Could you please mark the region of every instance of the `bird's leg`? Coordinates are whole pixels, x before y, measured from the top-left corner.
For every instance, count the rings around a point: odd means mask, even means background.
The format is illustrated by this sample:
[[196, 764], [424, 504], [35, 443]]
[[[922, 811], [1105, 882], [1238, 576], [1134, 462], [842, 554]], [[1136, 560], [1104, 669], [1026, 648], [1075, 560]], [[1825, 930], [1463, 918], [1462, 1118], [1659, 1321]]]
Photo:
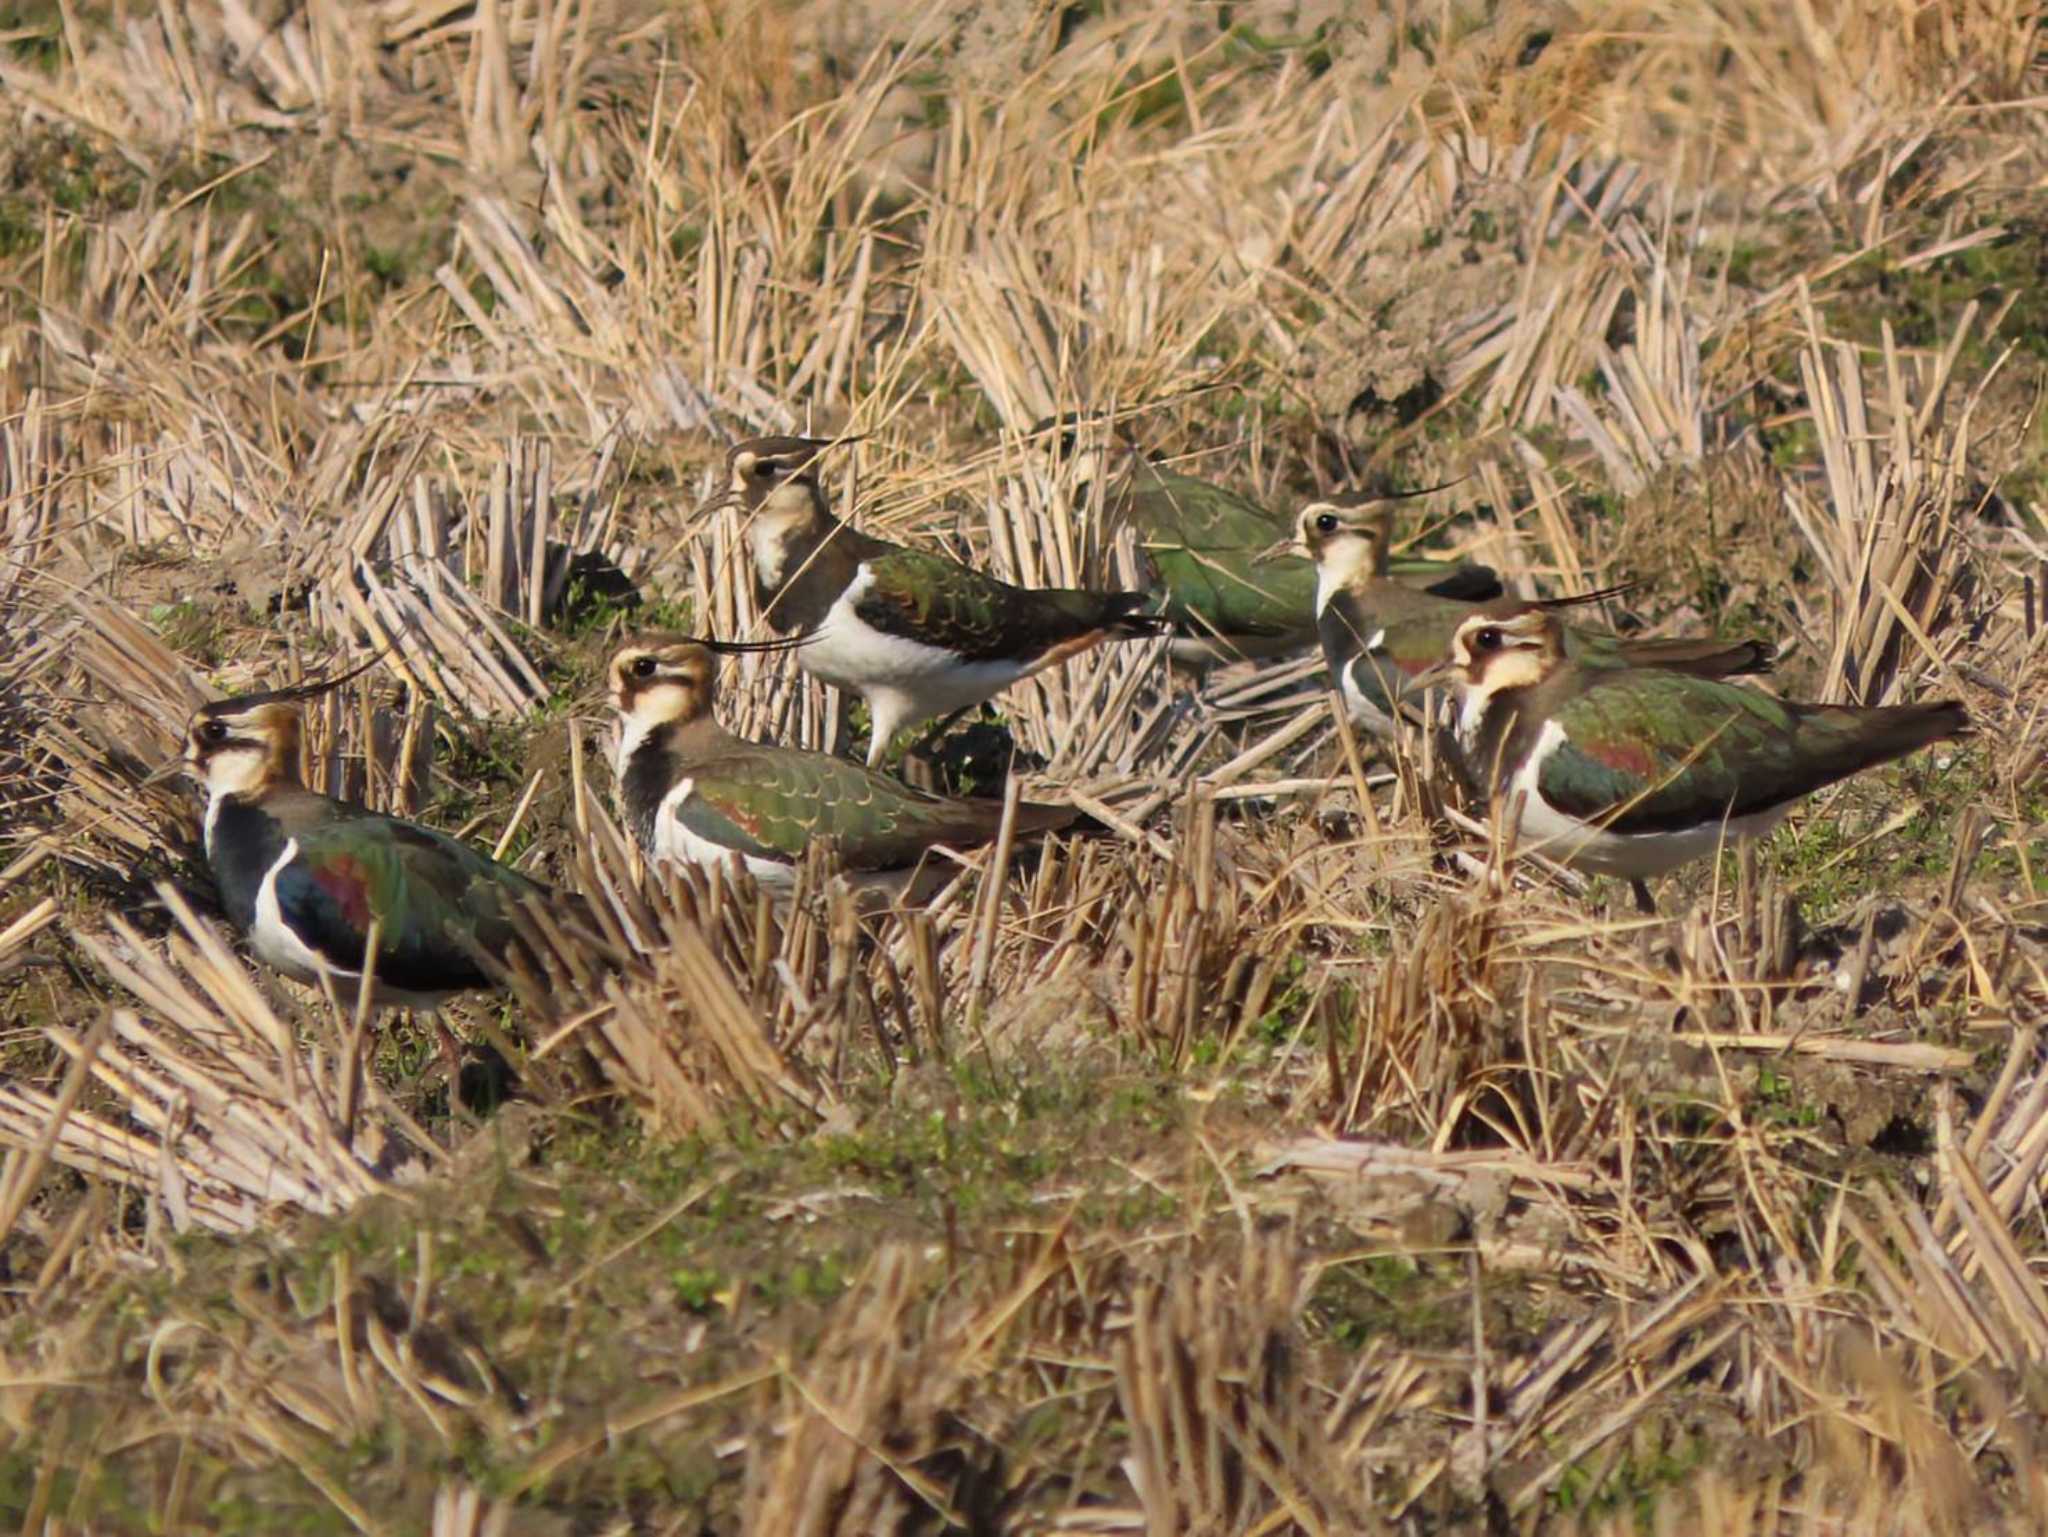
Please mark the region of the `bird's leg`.
[[447, 1076], [449, 1108], [452, 1114], [460, 1102], [461, 1090], [461, 1051], [459, 1043], [446, 1024], [440, 1010], [436, 1008], [427, 1012], [435, 1031]]
[[845, 756], [847, 752], [850, 725], [847, 695], [836, 686], [827, 690], [823, 729], [825, 750], [832, 756]]
[[[977, 706], [967, 705], [959, 708], [944, 717], [906, 749], [899, 765], [899, 772], [906, 782], [930, 791], [938, 790], [936, 769], [927, 755], [956, 723]], [[911, 777], [911, 764], [913, 759], [921, 759], [926, 766], [925, 770], [916, 780]]]
[[[1675, 963], [1677, 943], [1675, 932], [1671, 925], [1645, 924], [1638, 934], [1639, 953], [1646, 970], [1657, 969], [1660, 937], [1668, 938], [1672, 946], [1672, 954]], [[1646, 882], [1640, 878], [1631, 878], [1629, 883], [1637, 912], [1647, 918], [1659, 917], [1659, 911]]]

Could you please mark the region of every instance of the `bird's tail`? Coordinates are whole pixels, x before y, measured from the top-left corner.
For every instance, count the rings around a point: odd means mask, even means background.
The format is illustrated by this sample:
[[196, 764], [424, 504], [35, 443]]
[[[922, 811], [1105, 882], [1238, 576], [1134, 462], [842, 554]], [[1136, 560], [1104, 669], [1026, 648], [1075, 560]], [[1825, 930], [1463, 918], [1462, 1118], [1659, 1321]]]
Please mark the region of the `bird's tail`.
[[1939, 741], [1969, 736], [1974, 731], [1964, 706], [1955, 700], [1882, 707], [1823, 707], [1823, 720], [1808, 718], [1836, 740], [1819, 744], [1823, 753], [1846, 765], [1841, 772], [1853, 772], [1900, 758]]
[[1897, 732], [1912, 743], [1902, 751], [1911, 751], [1938, 741], [1967, 737], [1974, 734], [1975, 729], [1963, 704], [1958, 701], [1948, 700], [1894, 707], [1888, 712], [1895, 717]]

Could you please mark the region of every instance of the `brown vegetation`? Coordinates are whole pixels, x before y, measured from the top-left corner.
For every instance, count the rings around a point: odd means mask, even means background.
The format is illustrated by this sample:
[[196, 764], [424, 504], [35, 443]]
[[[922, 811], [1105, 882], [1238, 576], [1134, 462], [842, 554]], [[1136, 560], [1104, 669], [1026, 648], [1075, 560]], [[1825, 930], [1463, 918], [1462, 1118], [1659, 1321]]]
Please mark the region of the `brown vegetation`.
[[[2020, 1532], [2048, 1523], [2048, 1094], [2043, 612], [2048, 111], [2039, 16], [2021, 3], [1346, 7], [661, 6], [629, 0], [25, 3], [0, 4], [0, 1514], [24, 1531], [1348, 1533], [1385, 1531]], [[755, 632], [734, 512], [696, 521], [730, 436], [786, 429], [866, 433], [831, 470], [857, 519], [1041, 583], [1128, 570], [1029, 427], [1070, 409], [1116, 413], [1147, 448], [1280, 504], [1373, 475], [1435, 485], [1413, 543], [1488, 560], [1532, 592], [1641, 580], [1629, 623], [1785, 637], [1777, 687], [1812, 698], [1964, 697], [1980, 735], [1818, 796], [1766, 849], [1665, 883], [1667, 922], [1645, 925], [1595, 882], [1485, 856], [1489, 829], [1337, 734], [1313, 663], [1221, 671], [1191, 701], [1146, 646], [1096, 651], [999, 701], [1030, 795], [1071, 796], [1112, 834], [973, 858], [917, 913], [858, 913], [820, 852], [786, 913], [735, 881], [650, 878], [617, 831], [597, 688], [605, 650], [638, 625]], [[200, 701], [389, 649], [387, 661], [312, 711], [309, 782], [455, 830], [592, 897], [601, 936], [533, 920], [541, 969], [454, 1013], [473, 1051], [460, 1096], [433, 1081], [429, 1036], [268, 976], [226, 941], [183, 789], [139, 787]], [[735, 731], [820, 744], [840, 725], [785, 656], [729, 663], [723, 711]]]

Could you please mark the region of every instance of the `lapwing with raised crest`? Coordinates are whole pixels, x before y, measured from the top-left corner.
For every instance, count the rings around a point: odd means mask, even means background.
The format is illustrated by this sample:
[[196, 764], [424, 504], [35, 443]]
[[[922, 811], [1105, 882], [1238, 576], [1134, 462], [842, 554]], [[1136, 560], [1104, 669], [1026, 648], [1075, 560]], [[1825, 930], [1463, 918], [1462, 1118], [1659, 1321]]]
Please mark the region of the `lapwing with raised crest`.
[[1667, 668], [1602, 665], [1570, 656], [1564, 626], [1556, 613], [1527, 605], [1517, 612], [1472, 614], [1456, 628], [1446, 659], [1414, 680], [1417, 687], [1446, 686], [1457, 695], [1455, 728], [1467, 765], [1483, 766], [1491, 803], [1516, 818], [1516, 845], [1591, 872], [1628, 878], [1640, 909], [1655, 911], [1644, 880], [1713, 853], [1726, 842], [1766, 836], [1798, 800], [1836, 781], [1970, 731], [1965, 708], [1953, 701], [1878, 707], [1791, 703], [1757, 689]]
[[[1412, 717], [1417, 678], [1443, 658], [1458, 627], [1476, 613], [1515, 613], [1527, 605], [1496, 593], [1482, 600], [1417, 589], [1390, 574], [1393, 509], [1384, 499], [1358, 497], [1310, 502], [1298, 515], [1297, 542], [1313, 562], [1316, 574], [1315, 615], [1329, 676], [1355, 725], [1383, 739], [1395, 736], [1397, 719]], [[1574, 625], [1560, 630], [1567, 652], [1590, 665], [1656, 666], [1714, 678], [1769, 670], [1772, 651], [1759, 642], [1693, 638], [1624, 637]], [[1619, 588], [1550, 602], [1551, 608], [1578, 607], [1618, 593]]]
[[963, 711], [996, 696], [1011, 685], [1106, 641], [1142, 640], [1164, 631], [1165, 621], [1145, 614], [1146, 593], [1021, 588], [931, 551], [891, 544], [836, 519], [829, 509], [814, 463], [831, 441], [797, 437], [765, 437], [742, 441], [729, 451], [727, 502], [742, 507], [755, 593], [769, 626], [782, 636], [807, 635], [798, 664], [815, 678], [863, 697], [870, 710], [869, 766], [879, 765], [897, 732], [922, 721]]
[[[183, 756], [158, 773], [161, 778], [183, 769], [206, 791], [203, 847], [224, 911], [259, 959], [294, 980], [315, 985], [330, 979], [343, 1003], [354, 1002], [367, 968], [373, 1006], [435, 1011], [454, 994], [498, 985], [482, 958], [509, 961], [522, 942], [512, 910], [523, 902], [561, 903], [547, 886], [438, 831], [313, 792], [300, 778], [301, 705], [364, 671], [360, 668], [339, 677], [296, 687], [246, 694], [202, 705], [189, 720]], [[453, 1073], [453, 1042], [436, 1019]]]
[[[1001, 833], [1002, 802], [927, 794], [875, 769], [819, 752], [748, 741], [726, 730], [715, 717], [719, 655], [791, 644], [643, 637], [620, 648], [610, 661], [607, 686], [620, 726], [615, 765], [620, 803], [642, 853], [657, 861], [714, 868], [738, 862], [770, 893], [786, 894], [794, 884], [797, 865], [813, 842], [829, 838], [854, 885], [909, 899], [916, 897], [921, 876], [943, 876], [953, 868], [940, 854], [992, 843]], [[1070, 808], [1025, 802], [1018, 806], [1014, 828], [1019, 836], [1035, 836], [1075, 824], [1078, 814]]]
[[[1102, 529], [1112, 540], [1128, 527], [1152, 598], [1150, 609], [1171, 623], [1170, 654], [1177, 665], [1196, 672], [1235, 661], [1273, 659], [1316, 646], [1316, 566], [1292, 548], [1292, 520], [1239, 492], [1149, 458], [1126, 443], [1107, 450], [1077, 450], [1075, 422], [1067, 419], [1039, 423], [1035, 435], [1057, 434], [1052, 443], [1062, 457], [1075, 458], [1076, 501], [1097, 507]], [[1503, 589], [1495, 572], [1481, 565], [1404, 556], [1390, 563], [1386, 576], [1402, 585], [1469, 602], [1500, 596]]]

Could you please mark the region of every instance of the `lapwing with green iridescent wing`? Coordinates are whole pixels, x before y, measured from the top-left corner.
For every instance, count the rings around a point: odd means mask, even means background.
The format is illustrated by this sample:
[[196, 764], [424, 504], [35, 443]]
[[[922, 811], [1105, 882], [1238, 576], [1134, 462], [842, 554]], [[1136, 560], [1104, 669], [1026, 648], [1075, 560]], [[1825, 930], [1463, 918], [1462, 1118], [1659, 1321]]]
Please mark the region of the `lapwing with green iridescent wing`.
[[1489, 798], [1504, 810], [1518, 806], [1517, 845], [1584, 869], [1629, 878], [1639, 906], [1654, 911], [1644, 879], [1713, 853], [1727, 840], [1766, 836], [1796, 801], [1828, 784], [1970, 730], [1964, 706], [1953, 701], [1882, 707], [1790, 703], [1745, 686], [1663, 668], [1599, 665], [1571, 656], [1558, 615], [1531, 606], [1510, 613], [1470, 615], [1456, 630], [1445, 661], [1415, 680], [1418, 687], [1447, 686], [1457, 694], [1455, 728], [1467, 764], [1486, 765]]
[[[1293, 535], [1289, 519], [1239, 493], [1121, 448], [1077, 492], [1082, 499], [1099, 505], [1103, 529], [1112, 538], [1125, 527], [1131, 529], [1153, 599], [1150, 609], [1172, 622], [1170, 654], [1178, 665], [1197, 671], [1239, 659], [1266, 659], [1312, 648], [1317, 642], [1316, 607], [1317, 573], [1312, 562], [1287, 550]], [[1389, 563], [1388, 579], [1452, 599], [1477, 601], [1501, 595], [1498, 575], [1484, 566], [1407, 557]]]
[[[1516, 599], [1494, 595], [1482, 603], [1416, 589], [1388, 574], [1393, 511], [1384, 501], [1348, 498], [1311, 502], [1298, 514], [1298, 542], [1313, 562], [1317, 577], [1314, 612], [1328, 670], [1354, 724], [1380, 738], [1391, 738], [1398, 715], [1412, 720], [1416, 678], [1443, 658], [1459, 625], [1474, 613], [1512, 613], [1524, 606]], [[1622, 637], [1573, 625], [1563, 631], [1567, 652], [1591, 665], [1655, 666], [1718, 677], [1765, 671], [1771, 665], [1771, 650], [1758, 642], [1708, 639]], [[1577, 606], [1609, 593], [1556, 601], [1556, 607]]]
[[842, 523], [830, 513], [813, 462], [829, 443], [812, 438], [774, 437], [744, 441], [730, 449], [728, 501], [744, 508], [756, 597], [776, 633], [811, 637], [798, 655], [801, 668], [825, 682], [860, 695], [870, 707], [869, 766], [879, 763], [895, 734], [906, 726], [981, 704], [1026, 677], [1106, 641], [1144, 639], [1164, 631], [1164, 621], [1144, 615], [1145, 593], [1020, 588], [936, 553], [892, 544]]
[[333, 979], [340, 997], [352, 1002], [369, 958], [373, 1005], [433, 1011], [455, 993], [497, 985], [478, 955], [508, 961], [520, 943], [512, 909], [531, 899], [559, 909], [563, 901], [539, 882], [440, 832], [316, 793], [300, 780], [301, 701], [334, 685], [335, 680], [299, 688], [248, 694], [203, 705], [190, 719], [182, 767], [205, 789], [204, 849], [224, 910], [260, 960], [301, 983]]
[[[768, 890], [787, 893], [805, 849], [820, 839], [831, 839], [841, 864], [857, 885], [907, 896], [920, 875], [943, 877], [952, 867], [935, 853], [989, 844], [999, 836], [1003, 807], [1000, 801], [955, 799], [924, 793], [873, 769], [817, 752], [746, 741], [725, 730], [715, 718], [717, 652], [753, 647], [688, 639], [644, 639], [624, 646], [613, 656], [608, 672], [609, 694], [621, 720], [615, 767], [624, 815], [641, 850], [658, 861], [722, 868], [737, 859]], [[1018, 835], [1035, 835], [1069, 826], [1078, 819], [1070, 808], [1022, 803], [1014, 823]]]

